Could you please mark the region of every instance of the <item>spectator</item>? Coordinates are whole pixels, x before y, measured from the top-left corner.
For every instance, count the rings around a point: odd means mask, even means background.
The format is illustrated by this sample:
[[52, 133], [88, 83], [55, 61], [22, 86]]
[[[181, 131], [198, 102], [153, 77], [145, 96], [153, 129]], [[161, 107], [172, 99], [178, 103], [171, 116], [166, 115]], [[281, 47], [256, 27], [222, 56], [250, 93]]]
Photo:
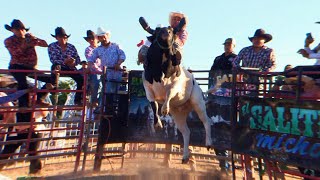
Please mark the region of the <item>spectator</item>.
[[[6, 24], [5, 27], [8, 31], [11, 31], [14, 35], [8, 38], [4, 41], [5, 45], [9, 52], [11, 56], [9, 67], [10, 70], [36, 70], [37, 62], [38, 62], [37, 55], [35, 50], [35, 46], [46, 47], [48, 46], [45, 40], [37, 38], [33, 35], [27, 32], [30, 28], [25, 28], [24, 24], [19, 20], [15, 19], [11, 22], [11, 26]], [[22, 72], [11, 72], [12, 76], [15, 78], [18, 83], [18, 90], [25, 90], [29, 88], [27, 83], [27, 79], [28, 73]], [[41, 136], [35, 133], [31, 128], [27, 127], [24, 131], [24, 133], [19, 133], [15, 136], [9, 136], [6, 141], [15, 140], [27, 139], [30, 131], [31, 131], [31, 138], [38, 138]], [[15, 115], [17, 122], [31, 122], [32, 118], [32, 112], [28, 112], [20, 113], [20, 112]], [[30, 161], [29, 173], [34, 173], [38, 172], [42, 168], [40, 159], [34, 159]], [[19, 107], [26, 107], [30, 106], [30, 97], [28, 92], [19, 97]], [[20, 142], [16, 144], [12, 144], [6, 145], [1, 154], [9, 154], [14, 152], [21, 144]], [[39, 143], [37, 140], [30, 142], [28, 151], [32, 151], [28, 154], [31, 156], [37, 155], [37, 152], [35, 152]], [[47, 93], [37, 93], [37, 104], [46, 106], [50, 104], [43, 101]], [[38, 77], [38, 79], [43, 81], [48, 82], [48, 80], [44, 78]], [[1, 160], [9, 157], [2, 156]], [[47, 83], [47, 85], [42, 87], [42, 89], [50, 85]], [[10, 131], [13, 131], [13, 127], [9, 127]], [[0, 170], [3, 166], [2, 164], [0, 167]]]
[[221, 55], [216, 57], [214, 61], [210, 71], [212, 72], [217, 71], [229, 71], [229, 73], [232, 69], [232, 63], [236, 56], [237, 56], [234, 52], [235, 45], [235, 40], [232, 38], [227, 38], [223, 44], [224, 46], [224, 53]]
[[[25, 28], [24, 24], [19, 20], [15, 19], [11, 22], [11, 26], [6, 24], [5, 28], [13, 33], [13, 36], [7, 38], [4, 42], [6, 47], [11, 55], [11, 59], [9, 65], [9, 70], [36, 70], [36, 68], [38, 61], [37, 55], [35, 50], [35, 46], [46, 47], [48, 46], [46, 41], [36, 37], [30, 33], [26, 33], [29, 31], [29, 28]], [[29, 73], [21, 72], [11, 72], [12, 76], [15, 78], [18, 83], [18, 90], [28, 89], [27, 78]], [[28, 95], [29, 97], [29, 92], [19, 98], [19, 107], [26, 107], [30, 105]], [[37, 93], [37, 105], [50, 105], [44, 101], [45, 97], [49, 93]], [[38, 77], [38, 79], [45, 82], [50, 82], [44, 78]], [[46, 86], [43, 86], [42, 89], [46, 89]]]
[[106, 93], [106, 112], [111, 113], [113, 109], [113, 104], [112, 106], [113, 99], [113, 95], [117, 93], [119, 89], [120, 85], [122, 81], [122, 75], [121, 64], [125, 61], [126, 57], [124, 52], [119, 45], [110, 41], [111, 32], [107, 31], [100, 27], [99, 27], [96, 34], [101, 44], [100, 46], [93, 50], [93, 55], [88, 59], [89, 66], [89, 70], [92, 69], [93, 64], [99, 58], [101, 61], [101, 66], [105, 66], [107, 68], [106, 77], [107, 78], [102, 81], [106, 81], [106, 88], [102, 91]]
[[272, 35], [268, 34], [262, 29], [257, 29], [253, 37], [248, 38], [252, 42], [252, 46], [247, 47], [243, 48], [235, 59], [234, 58], [233, 65], [235, 67], [240, 67], [240, 63], [242, 60], [242, 67], [258, 68], [262, 71], [264, 72], [268, 72], [274, 70], [276, 66], [276, 60], [274, 52], [274, 50], [265, 46], [265, 42], [266, 43], [272, 40]]
[[[272, 88], [273, 91], [279, 91], [281, 89], [283, 91], [289, 91], [291, 90], [290, 85], [284, 85], [284, 81], [286, 77], [285, 75], [278, 75], [276, 78], [275, 84]], [[285, 72], [293, 68], [291, 64], [287, 64], [284, 69], [284, 73]], [[279, 93], [278, 93], [279, 95], [281, 94]]]
[[[57, 27], [55, 30], [55, 35], [50, 34], [55, 38], [56, 38], [57, 42], [51, 43], [48, 48], [49, 57], [52, 64], [51, 69], [53, 71], [60, 67], [62, 71], [77, 71], [76, 65], [77, 66], [80, 62], [80, 58], [76, 49], [72, 44], [68, 43], [68, 39], [71, 35], [67, 35], [65, 31], [62, 27]], [[71, 77], [76, 83], [77, 85], [77, 90], [82, 90], [83, 84], [83, 78], [81, 74], [68, 74], [67, 76]], [[82, 96], [82, 92], [76, 92], [74, 103], [78, 105], [81, 105]], [[56, 88], [58, 84], [56, 84], [57, 80], [57, 77], [55, 73], [51, 73], [51, 79], [52, 83]]]
[[117, 83], [122, 81], [122, 77], [121, 64], [125, 61], [126, 57], [124, 52], [120, 47], [119, 45], [110, 41], [110, 37], [111, 35], [110, 31], [105, 31], [103, 28], [99, 27], [97, 31], [97, 35], [98, 39], [101, 43], [101, 45], [95, 49], [94, 50], [92, 55], [89, 59], [88, 64], [89, 62], [89, 69], [92, 69], [92, 67], [94, 63], [99, 58], [101, 61], [101, 66], [106, 66], [107, 68], [107, 74], [106, 78], [107, 82], [106, 87], [106, 93], [116, 93], [119, 87], [119, 83]]
[[314, 65], [320, 65], [320, 44], [315, 47], [311, 51], [310, 46], [314, 41], [314, 39], [311, 34], [312, 33], [308, 33], [306, 38], [305, 41], [305, 48], [303, 49], [301, 49], [297, 52], [299, 53], [304, 57], [310, 59], [317, 59]]
[[[224, 46], [224, 53], [221, 55], [216, 57], [211, 68], [210, 73], [213, 78], [216, 83], [218, 77], [227, 76], [232, 73], [232, 63], [234, 59], [237, 55], [233, 52], [236, 45], [234, 38], [227, 38], [223, 44]], [[222, 118], [225, 120], [230, 122], [230, 118], [231, 98], [230, 99], [231, 88], [226, 88], [222, 82], [220, 88], [214, 87], [207, 92], [211, 93], [209, 97], [209, 102], [213, 103], [215, 108], [213, 110], [213, 115]], [[221, 171], [228, 172], [230, 169], [230, 164], [225, 160], [219, 160], [219, 164]], [[228, 150], [215, 148], [216, 155], [221, 156], [228, 157]], [[224, 131], [228, 131], [231, 129], [230, 124], [224, 124], [220, 126], [226, 130]]]
[[[241, 50], [238, 55], [234, 60], [233, 62], [233, 66], [237, 68], [240, 67], [240, 63], [242, 60], [242, 67], [257, 68], [261, 71], [264, 72], [268, 72], [274, 70], [276, 66], [275, 59], [276, 61], [274, 50], [265, 46], [265, 43], [267, 43], [272, 40], [272, 35], [266, 33], [265, 30], [261, 29], [257, 29], [255, 32], [253, 37], [249, 37], [249, 39], [252, 43], [252, 46], [246, 47]], [[250, 156], [245, 155], [244, 158], [245, 164], [247, 168], [246, 169], [246, 173], [251, 174], [253, 171], [251, 164], [251, 160]], [[260, 88], [254, 84], [248, 84], [248, 87], [246, 87], [250, 92], [251, 95], [256, 96], [257, 94], [256, 92], [251, 90], [254, 90]], [[249, 78], [251, 82], [258, 81], [260, 80], [257, 76], [253, 76]]]
[[[91, 97], [91, 104], [95, 106], [98, 106], [98, 92], [100, 88], [100, 83], [99, 81], [100, 77], [99, 73], [103, 72], [102, 71], [101, 67], [101, 61], [98, 57], [94, 63], [91, 69], [91, 73], [89, 76], [89, 90]], [[98, 40], [94, 32], [90, 30], [88, 30], [87, 33], [87, 37], [84, 37], [84, 38], [89, 44], [89, 45], [85, 50], [85, 56], [88, 62], [92, 54], [94, 49], [98, 46]]]
[[[314, 42], [314, 38], [312, 37], [311, 33], [308, 33], [306, 38], [305, 41], [305, 48], [303, 49], [301, 49], [297, 52], [299, 53], [304, 57], [310, 59], [317, 59], [314, 65], [315, 66], [301, 67], [293, 68], [296, 69], [298, 72], [298, 68], [299, 70], [308, 71], [313, 71], [315, 72], [320, 70], [320, 44], [311, 50], [310, 47], [310, 45]], [[318, 84], [320, 81], [320, 76], [319, 74], [309, 73], [311, 74], [307, 74], [307, 76], [314, 78], [317, 82]]]

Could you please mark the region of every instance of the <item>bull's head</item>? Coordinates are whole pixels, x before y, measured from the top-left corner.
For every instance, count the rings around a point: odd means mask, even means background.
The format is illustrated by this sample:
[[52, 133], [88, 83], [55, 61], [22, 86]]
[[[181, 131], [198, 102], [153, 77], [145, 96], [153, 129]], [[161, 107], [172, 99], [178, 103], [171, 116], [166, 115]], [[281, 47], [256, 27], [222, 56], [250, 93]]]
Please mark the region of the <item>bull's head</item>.
[[162, 55], [161, 60], [162, 58], [161, 66], [161, 70], [164, 75], [165, 79], [171, 77], [174, 73], [178, 73], [177, 70], [179, 69], [178, 66], [180, 63], [178, 65], [174, 46], [174, 37], [173, 28], [169, 27], [167, 27], [157, 28], [155, 32], [156, 36], [154, 41], [155, 45], [159, 47], [158, 49], [160, 50]]
[[[157, 63], [159, 66], [161, 62], [161, 70], [163, 74], [164, 72], [165, 78], [168, 78], [175, 73], [179, 76], [180, 74], [180, 69], [178, 65], [181, 63], [177, 60], [178, 58], [180, 62], [181, 57], [177, 58], [176, 49], [175, 51], [174, 45], [174, 41], [176, 37], [176, 33], [180, 31], [185, 24], [186, 23], [184, 18], [180, 21], [179, 25], [175, 28], [169, 27], [171, 26], [165, 27], [158, 27], [154, 30], [150, 28], [150, 27], [143, 17], [140, 17], [139, 21], [142, 27], [153, 36], [148, 37], [148, 40], [153, 44], [150, 48], [154, 49], [155, 47], [158, 52], [159, 53], [154, 53], [162, 56], [160, 57], [162, 61]], [[155, 63], [156, 62], [154, 62], [149, 63], [148, 61], [148, 66]]]

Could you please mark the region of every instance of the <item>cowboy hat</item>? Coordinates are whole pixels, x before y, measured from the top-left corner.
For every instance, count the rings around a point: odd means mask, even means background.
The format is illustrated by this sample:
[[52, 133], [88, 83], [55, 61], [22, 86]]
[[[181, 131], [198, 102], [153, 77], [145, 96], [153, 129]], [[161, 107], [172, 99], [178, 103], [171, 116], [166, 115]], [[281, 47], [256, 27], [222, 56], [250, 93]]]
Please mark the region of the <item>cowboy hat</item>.
[[260, 37], [265, 39], [265, 43], [266, 43], [272, 40], [272, 35], [268, 34], [265, 33], [265, 30], [261, 29], [257, 29], [255, 32], [253, 37], [249, 37], [249, 39], [252, 43], [253, 38], [258, 37]]
[[97, 31], [96, 36], [102, 36], [106, 34], [111, 34], [111, 33], [108, 29], [107, 31], [102, 28], [103, 27], [98, 27]]
[[12, 31], [12, 29], [25, 29], [27, 31], [31, 28], [25, 28], [24, 24], [19, 20], [18, 19], [14, 19], [11, 23], [11, 26], [10, 26], [6, 24], [5, 25], [5, 29], [9, 30], [7, 31]]
[[185, 18], [186, 24], [187, 26], [188, 22], [188, 19], [186, 15], [180, 11], [173, 11], [175, 12], [170, 12], [169, 15], [169, 24], [172, 24], [172, 17], [179, 17], [182, 18], [180, 19]]
[[177, 16], [181, 18], [185, 17], [184, 13], [183, 13], [179, 11], [174, 11], [176, 12], [170, 12], [169, 16], [170, 20], [172, 17], [176, 17]]
[[61, 37], [66, 36], [68, 38], [72, 35], [69, 34], [68, 36], [65, 31], [62, 27], [57, 27], [55, 30], [55, 35], [51, 34], [51, 36], [56, 38], [57, 37]]
[[96, 35], [95, 34], [93, 31], [89, 30], [87, 30], [87, 37], [84, 37], [84, 38], [86, 41], [90, 39], [94, 39]]

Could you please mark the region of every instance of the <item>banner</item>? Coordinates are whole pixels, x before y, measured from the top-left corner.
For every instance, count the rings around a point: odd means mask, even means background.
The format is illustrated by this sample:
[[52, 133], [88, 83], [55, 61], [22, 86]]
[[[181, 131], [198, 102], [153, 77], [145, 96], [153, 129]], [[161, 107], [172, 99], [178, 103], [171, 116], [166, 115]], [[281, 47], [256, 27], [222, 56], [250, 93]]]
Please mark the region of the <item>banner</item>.
[[284, 99], [269, 99], [249, 98], [241, 97], [239, 101], [240, 115], [233, 132], [233, 137], [232, 148], [235, 152], [240, 153], [249, 154], [253, 156], [265, 158], [271, 160], [293, 164], [307, 168], [320, 169], [320, 135], [319, 131], [320, 127], [319, 115], [320, 117], [319, 103], [306, 101], [297, 103], [297, 101]]

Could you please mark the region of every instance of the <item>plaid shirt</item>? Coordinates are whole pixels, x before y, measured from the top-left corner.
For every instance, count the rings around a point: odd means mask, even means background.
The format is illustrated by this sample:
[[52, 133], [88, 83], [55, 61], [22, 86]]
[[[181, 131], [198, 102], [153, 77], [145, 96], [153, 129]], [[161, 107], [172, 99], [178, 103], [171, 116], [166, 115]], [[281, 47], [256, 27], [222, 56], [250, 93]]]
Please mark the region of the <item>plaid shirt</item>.
[[[101, 45], [93, 50], [93, 54], [92, 55], [88, 60], [88, 62], [92, 62], [94, 63], [99, 58], [101, 61], [101, 66], [105, 66], [108, 68], [112, 68], [117, 64], [119, 60], [123, 60], [123, 62], [126, 58], [126, 56], [124, 52], [120, 47], [119, 45], [115, 43], [112, 43], [107, 47]], [[110, 69], [108, 69], [107, 72], [107, 79], [109, 80], [113, 79], [117, 80], [122, 78], [122, 73], [121, 71], [117, 71]]]
[[255, 52], [253, 46], [249, 46], [242, 49], [236, 58], [234, 59], [233, 64], [234, 67], [240, 67], [240, 62], [242, 59], [242, 67], [258, 68], [265, 72], [271, 71], [276, 67], [274, 50], [265, 46], [263, 46], [261, 50], [259, 52]]
[[81, 64], [80, 63], [80, 58], [76, 49], [72, 44], [67, 43], [67, 46], [66, 51], [63, 52], [58, 42], [53, 42], [55, 43], [51, 43], [48, 47], [48, 51], [50, 60], [52, 63], [53, 64], [58, 64], [60, 65], [67, 66], [64, 64], [64, 60], [70, 56], [75, 59], [75, 65]]
[[23, 49], [22, 44], [25, 39], [20, 38], [14, 35], [5, 40], [4, 42], [5, 46], [8, 50], [11, 56], [10, 64], [16, 64], [23, 65], [34, 68], [37, 64], [37, 60], [38, 61], [35, 49], [35, 46], [39, 46], [39, 44], [44, 40], [36, 39], [33, 40], [28, 44], [32, 47], [24, 48]]

